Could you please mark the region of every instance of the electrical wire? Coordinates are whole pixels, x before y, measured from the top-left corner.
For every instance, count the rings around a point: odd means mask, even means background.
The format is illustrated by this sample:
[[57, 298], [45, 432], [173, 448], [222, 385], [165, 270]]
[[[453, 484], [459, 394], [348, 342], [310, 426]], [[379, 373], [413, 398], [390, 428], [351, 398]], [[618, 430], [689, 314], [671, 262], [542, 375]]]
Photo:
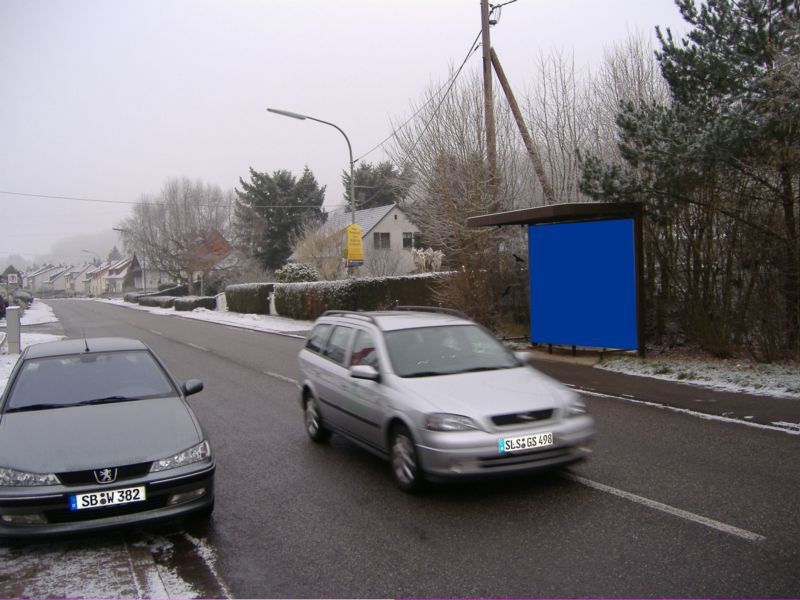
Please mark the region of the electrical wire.
[[[395, 137], [397, 133], [405, 127], [419, 115], [428, 105], [432, 103], [445, 87], [447, 87], [444, 97], [434, 112], [434, 117], [449, 92], [467, 61], [479, 46], [477, 43], [481, 36], [481, 32], [479, 32], [472, 44], [463, 62], [451, 79], [440, 87], [434, 95], [427, 101], [408, 119], [401, 125], [393, 130], [391, 134], [369, 150], [354, 160], [354, 164], [384, 145], [390, 140]], [[414, 145], [415, 148], [419, 140]]]
[[[0, 190], [0, 194], [47, 199], [58, 199], [72, 201], [128, 205], [142, 204], [142, 201], [132, 201], [101, 199], [39, 194], [17, 192]], [[328, 204], [323, 207], [290, 205], [250, 205], [245, 205], [252, 208], [291, 208], [306, 209], [336, 207], [348, 206], [347, 202], [338, 204]], [[162, 201], [147, 201], [146, 204], [160, 205], [169, 203]], [[241, 201], [235, 200], [232, 202], [223, 202], [219, 203], [234, 206]], [[201, 203], [197, 205], [206, 207], [217, 206], [216, 204]]]
[[[480, 46], [478, 42], [483, 32], [479, 31], [464, 59], [450, 80], [445, 84], [407, 120], [382, 141], [371, 149], [352, 161], [357, 162], [385, 144], [420, 114], [429, 104], [433, 102], [445, 87], [447, 88], [420, 135], [406, 154], [409, 155], [416, 147], [426, 132], [454, 85], [456, 81], [469, 59]], [[135, 205], [142, 201], [131, 201], [76, 197], [28, 193], [0, 190], [0, 194], [47, 199], [57, 199], [95, 203]], [[321, 208], [310, 206], [281, 205], [247, 205], [253, 208]], [[498, 9], [517, 0], [510, 0], [504, 4], [492, 6], [492, 10]], [[347, 206], [347, 202], [339, 204], [326, 205], [326, 208], [330, 207], [335, 208]], [[164, 204], [166, 203], [152, 200], [149, 204]], [[235, 203], [226, 202], [230, 205]]]

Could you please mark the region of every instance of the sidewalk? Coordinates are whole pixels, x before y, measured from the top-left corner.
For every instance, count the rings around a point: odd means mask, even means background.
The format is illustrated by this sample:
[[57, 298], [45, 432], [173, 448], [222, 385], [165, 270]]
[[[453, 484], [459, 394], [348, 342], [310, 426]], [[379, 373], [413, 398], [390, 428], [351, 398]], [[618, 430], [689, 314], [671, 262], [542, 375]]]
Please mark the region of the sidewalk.
[[536, 368], [548, 375], [588, 395], [606, 396], [621, 400], [665, 407], [684, 412], [688, 411], [698, 416], [777, 430], [800, 435], [800, 400], [771, 396], [716, 390], [694, 384], [667, 381], [650, 377], [619, 373], [592, 367], [596, 362], [586, 357], [556, 356], [534, 351], [534, 364]]

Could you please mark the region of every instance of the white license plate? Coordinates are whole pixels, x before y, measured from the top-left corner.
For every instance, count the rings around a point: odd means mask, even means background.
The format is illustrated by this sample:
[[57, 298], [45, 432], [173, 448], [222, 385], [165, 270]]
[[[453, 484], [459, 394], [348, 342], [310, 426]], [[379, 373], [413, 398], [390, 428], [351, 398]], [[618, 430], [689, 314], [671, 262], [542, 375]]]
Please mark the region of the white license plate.
[[145, 486], [134, 487], [74, 495], [69, 497], [69, 509], [73, 511], [85, 509], [101, 508], [143, 501], [146, 500]]
[[498, 441], [498, 449], [500, 453], [509, 453], [546, 447], [554, 444], [553, 433], [551, 432], [542, 433], [508, 438], [502, 439]]

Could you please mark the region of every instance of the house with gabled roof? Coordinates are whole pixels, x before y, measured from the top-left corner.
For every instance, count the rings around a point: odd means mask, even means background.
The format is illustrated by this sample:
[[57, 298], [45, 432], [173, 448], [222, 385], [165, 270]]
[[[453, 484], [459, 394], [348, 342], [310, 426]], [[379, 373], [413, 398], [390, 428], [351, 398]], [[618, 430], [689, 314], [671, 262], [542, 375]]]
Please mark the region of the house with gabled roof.
[[[404, 274], [413, 272], [415, 268], [411, 253], [412, 248], [419, 247], [419, 230], [408, 218], [403, 210], [396, 203], [383, 206], [355, 211], [355, 223], [362, 228], [362, 243], [365, 265], [368, 269], [371, 262], [376, 262], [378, 255], [391, 254], [394, 260], [393, 269], [395, 274]], [[348, 208], [330, 212], [326, 221], [320, 228], [319, 232], [342, 232], [342, 247], [344, 247], [344, 232], [352, 222], [352, 213]], [[302, 259], [295, 250], [289, 258], [289, 262], [302, 262]]]
[[44, 282], [48, 281], [53, 274], [60, 271], [63, 267], [48, 265], [28, 272], [24, 276], [24, 288], [33, 291], [38, 290], [43, 286]]
[[[128, 279], [129, 271], [133, 263], [134, 257], [127, 257], [111, 263], [101, 278], [104, 282], [104, 293], [121, 293], [126, 290], [125, 285], [126, 279]], [[138, 270], [138, 263], [135, 265]]]
[[39, 289], [44, 292], [48, 292], [52, 294], [61, 293], [65, 293], [67, 285], [67, 276], [72, 267], [61, 266], [47, 275], [42, 281]]

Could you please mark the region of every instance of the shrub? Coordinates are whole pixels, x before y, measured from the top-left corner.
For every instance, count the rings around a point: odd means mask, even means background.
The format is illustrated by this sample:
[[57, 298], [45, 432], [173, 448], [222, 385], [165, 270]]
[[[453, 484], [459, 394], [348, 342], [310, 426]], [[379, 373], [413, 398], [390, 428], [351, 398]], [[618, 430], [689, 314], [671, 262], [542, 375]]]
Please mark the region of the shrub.
[[337, 281], [279, 284], [275, 286], [275, 302], [277, 314], [291, 318], [305, 320], [314, 320], [326, 310], [381, 310], [388, 309], [396, 305], [434, 305], [435, 292], [449, 275], [439, 273], [413, 276], [358, 279]]
[[174, 307], [176, 311], [191, 311], [197, 308], [205, 308], [209, 310], [216, 310], [216, 296], [187, 296], [185, 297], [179, 297], [174, 299]]
[[143, 306], [166, 308], [173, 308], [175, 299], [173, 296], [141, 296], [139, 299], [139, 304]]
[[124, 295], [124, 301], [131, 303], [138, 303], [140, 298], [146, 294], [139, 292], [129, 292]]
[[289, 263], [282, 268], [276, 271], [275, 274], [277, 281], [284, 283], [301, 282], [310, 282], [319, 281], [320, 276], [316, 268], [311, 265], [296, 263]]
[[12, 297], [15, 303], [20, 306], [24, 307], [28, 307], [33, 301], [33, 296], [29, 292], [19, 289], [13, 292]]
[[275, 283], [252, 283], [246, 284], [229, 285], [225, 289], [225, 295], [228, 311], [249, 314], [270, 314], [270, 306], [269, 297], [273, 292], [275, 287]]

